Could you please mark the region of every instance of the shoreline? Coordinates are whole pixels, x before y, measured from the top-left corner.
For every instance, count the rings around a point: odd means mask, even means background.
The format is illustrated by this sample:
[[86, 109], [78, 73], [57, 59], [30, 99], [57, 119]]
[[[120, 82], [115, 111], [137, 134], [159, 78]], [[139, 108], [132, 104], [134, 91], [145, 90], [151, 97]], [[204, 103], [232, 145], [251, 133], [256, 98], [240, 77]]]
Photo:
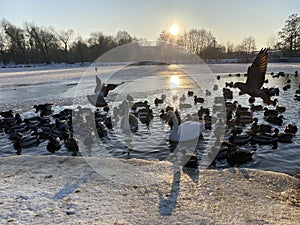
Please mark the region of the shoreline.
[[[132, 166], [131, 172], [135, 172], [142, 166], [152, 166], [152, 171], [144, 171], [145, 178], [151, 176], [151, 172], [160, 178], [160, 182], [142, 186], [117, 183], [113, 173], [110, 179], [97, 173], [88, 165], [84, 157], [52, 156], [12, 156], [0, 158], [0, 178], [2, 182], [0, 208], [0, 218], [1, 224], [22, 222], [24, 224], [40, 224], [44, 223], [53, 224], [61, 223], [70, 224], [173, 224], [212, 224], [297, 224], [300, 213], [300, 180], [286, 174], [255, 169], [233, 168], [221, 170], [206, 170], [200, 171], [181, 169], [179, 173], [173, 174], [172, 164], [168, 162], [139, 160], [135, 159], [121, 160], [125, 166]], [[103, 171], [107, 165], [115, 165], [117, 159], [105, 159], [105, 163], [98, 158], [87, 158], [100, 166], [98, 171]], [[116, 168], [111, 169], [117, 172]]]

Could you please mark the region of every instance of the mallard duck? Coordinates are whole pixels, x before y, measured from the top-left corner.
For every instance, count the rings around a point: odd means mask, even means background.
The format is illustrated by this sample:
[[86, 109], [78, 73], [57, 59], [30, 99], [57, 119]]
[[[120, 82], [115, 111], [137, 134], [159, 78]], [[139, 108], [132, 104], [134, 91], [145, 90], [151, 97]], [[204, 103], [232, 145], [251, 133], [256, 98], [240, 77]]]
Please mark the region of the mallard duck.
[[227, 160], [230, 165], [241, 164], [252, 160], [252, 156], [254, 153], [254, 151], [250, 151], [242, 149], [236, 148], [229, 148], [226, 156]]
[[278, 114], [279, 114], [277, 110], [273, 109], [269, 109], [265, 107], [264, 110], [264, 115], [265, 117], [272, 116], [278, 116]]
[[273, 137], [278, 138], [278, 140], [279, 142], [290, 143], [292, 142], [292, 139], [294, 135], [291, 133], [279, 133], [279, 129], [277, 128], [274, 129], [274, 133]]
[[280, 126], [282, 125], [284, 117], [281, 115], [279, 116], [268, 116], [265, 120], [270, 123]]
[[244, 134], [246, 135], [233, 135], [229, 137], [229, 142], [230, 142], [236, 145], [243, 145], [247, 143], [248, 143], [248, 142], [251, 138], [251, 136]]
[[263, 85], [265, 78], [265, 74], [267, 69], [268, 57], [268, 50], [266, 49], [261, 49], [261, 50], [250, 67], [248, 69], [247, 74], [247, 78], [246, 83], [238, 82], [234, 83], [234, 87], [238, 87], [241, 91], [253, 97], [258, 97], [262, 98], [265, 103], [270, 104], [271, 102], [270, 97], [268, 94], [267, 90], [263, 89], [261, 89]]
[[36, 113], [46, 111], [51, 111], [52, 109], [52, 105], [54, 104], [50, 103], [46, 103], [44, 104], [34, 105], [33, 109], [37, 110], [36, 111]]
[[60, 149], [62, 144], [60, 138], [58, 137], [52, 136], [48, 139], [48, 143], [46, 147], [46, 148], [49, 152], [54, 153]]
[[258, 126], [258, 120], [257, 118], [253, 118], [253, 123], [249, 132], [252, 134], [261, 133], [271, 133], [272, 129], [272, 126], [267, 124], [259, 124]]
[[271, 135], [264, 133], [257, 133], [253, 135], [252, 134], [251, 140], [252, 142], [257, 143], [264, 145], [272, 144], [278, 140], [278, 138], [274, 137]]
[[285, 127], [284, 132], [286, 133], [290, 133], [295, 134], [296, 133], [298, 129], [296, 125], [294, 124], [289, 124]]
[[9, 111], [2, 111], [1, 110], [0, 115], [5, 118], [10, 118], [14, 117], [14, 112], [11, 110], [7, 110]]
[[194, 101], [195, 105], [197, 103], [203, 103], [204, 102], [204, 98], [200, 97], [196, 97], [198, 96], [196, 94], [194, 97]]
[[70, 134], [69, 138], [65, 140], [67, 141], [64, 142], [65, 147], [69, 150], [67, 151], [69, 151], [73, 152], [72, 156], [73, 154], [74, 156], [78, 154], [77, 153], [79, 150], [78, 144], [78, 140], [75, 138], [73, 134]]

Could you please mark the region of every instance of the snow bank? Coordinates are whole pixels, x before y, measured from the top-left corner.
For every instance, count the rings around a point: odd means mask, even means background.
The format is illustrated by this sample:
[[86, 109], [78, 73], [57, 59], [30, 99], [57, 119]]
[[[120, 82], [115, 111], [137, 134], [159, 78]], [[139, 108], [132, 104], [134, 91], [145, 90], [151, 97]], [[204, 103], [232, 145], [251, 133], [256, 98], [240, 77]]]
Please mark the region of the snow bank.
[[[159, 183], [144, 186], [124, 185], [113, 181], [113, 174], [111, 179], [106, 179], [94, 171], [82, 157], [40, 156], [36, 157], [28, 156], [14, 156], [12, 157], [0, 158], [0, 178], [1, 182], [0, 201], [0, 224], [27, 224], [164, 224], [285, 224], [298, 224], [300, 216], [299, 199], [299, 180], [284, 174], [249, 169], [207, 170], [198, 172], [185, 169], [173, 175], [172, 164], [166, 162], [134, 160], [125, 160], [121, 162], [137, 167], [144, 165], [154, 165], [152, 169], [161, 179]], [[115, 165], [116, 159], [107, 159], [105, 165]], [[98, 161], [101, 168], [101, 159], [93, 158], [94, 162]]]

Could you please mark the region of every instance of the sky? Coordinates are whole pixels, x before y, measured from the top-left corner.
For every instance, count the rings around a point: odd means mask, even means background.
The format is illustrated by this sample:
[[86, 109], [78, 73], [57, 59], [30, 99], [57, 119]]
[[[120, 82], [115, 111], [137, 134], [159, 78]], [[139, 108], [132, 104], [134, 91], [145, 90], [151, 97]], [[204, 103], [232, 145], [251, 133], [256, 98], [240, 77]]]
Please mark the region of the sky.
[[300, 6], [300, 0], [185, 0], [52, 0], [48, 1], [44, 0], [0, 0], [0, 21], [4, 18], [16, 26], [21, 26], [26, 22], [33, 22], [37, 25], [47, 27], [51, 26], [57, 30], [62, 30], [73, 29], [75, 32], [75, 36], [79, 35], [84, 38], [88, 38], [91, 32], [100, 31], [107, 35], [114, 35], [120, 30], [124, 30], [139, 38], [143, 37], [149, 40], [156, 40], [163, 29], [168, 30], [175, 23], [180, 27], [180, 32], [194, 28], [199, 29], [205, 29], [211, 31], [216, 38], [218, 43], [223, 44], [230, 42], [236, 45], [240, 43], [243, 38], [251, 36], [255, 38], [258, 50], [263, 47], [267, 47], [267, 41], [278, 33], [283, 27], [289, 15], [295, 13], [299, 14]]

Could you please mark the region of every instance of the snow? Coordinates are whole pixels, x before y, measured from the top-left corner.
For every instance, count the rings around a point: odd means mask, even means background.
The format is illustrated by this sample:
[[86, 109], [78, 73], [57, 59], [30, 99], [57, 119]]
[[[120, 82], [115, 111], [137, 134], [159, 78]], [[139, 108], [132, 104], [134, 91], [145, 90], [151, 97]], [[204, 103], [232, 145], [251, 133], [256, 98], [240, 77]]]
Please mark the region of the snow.
[[[114, 176], [104, 178], [90, 167], [83, 157], [40, 156], [16, 156], [12, 157], [1, 158], [0, 169], [1, 188], [0, 195], [0, 224], [8, 224], [96, 224], [259, 224], [298, 224], [300, 215], [299, 202], [299, 180], [284, 174], [247, 169], [213, 170], [203, 170], [199, 172], [185, 169], [173, 175], [172, 163], [157, 161], [148, 162], [141, 160], [125, 160], [121, 162], [130, 165], [137, 169], [142, 165], [153, 165], [150, 170], [161, 178], [159, 182], [140, 186], [122, 184], [114, 181]], [[115, 166], [118, 160], [107, 158], [107, 162], [103, 168], [108, 170], [110, 165]], [[97, 163], [101, 167], [101, 158], [91, 158]], [[142, 175], [147, 176], [146, 171]]]

